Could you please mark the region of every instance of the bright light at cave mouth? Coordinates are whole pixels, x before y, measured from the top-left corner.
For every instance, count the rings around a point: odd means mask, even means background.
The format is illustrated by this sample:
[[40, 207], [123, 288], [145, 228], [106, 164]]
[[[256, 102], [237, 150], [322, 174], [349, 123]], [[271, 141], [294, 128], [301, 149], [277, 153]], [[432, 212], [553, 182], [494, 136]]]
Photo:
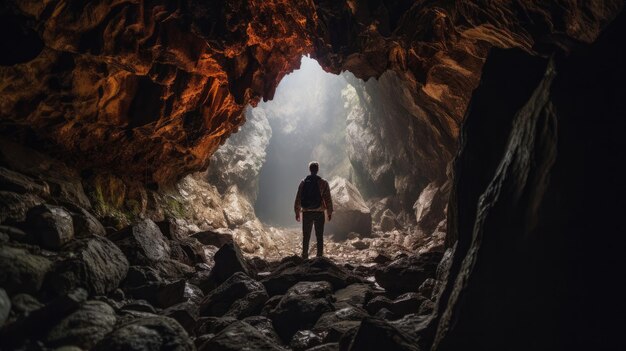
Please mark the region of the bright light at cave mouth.
[[302, 56], [301, 68], [284, 77], [278, 87], [273, 100], [261, 103], [256, 108], [247, 110], [247, 120], [266, 118], [273, 132], [266, 150], [266, 158], [259, 177], [259, 189], [255, 210], [259, 218], [266, 223], [281, 226], [292, 226], [297, 224], [293, 218], [293, 202], [299, 181], [308, 174], [307, 165], [312, 159], [320, 162], [320, 176], [329, 180], [337, 176], [350, 179], [350, 164], [346, 151], [346, 121], [351, 109], [351, 101], [356, 93], [349, 81], [355, 78], [350, 74], [335, 75], [324, 71], [316, 60]]

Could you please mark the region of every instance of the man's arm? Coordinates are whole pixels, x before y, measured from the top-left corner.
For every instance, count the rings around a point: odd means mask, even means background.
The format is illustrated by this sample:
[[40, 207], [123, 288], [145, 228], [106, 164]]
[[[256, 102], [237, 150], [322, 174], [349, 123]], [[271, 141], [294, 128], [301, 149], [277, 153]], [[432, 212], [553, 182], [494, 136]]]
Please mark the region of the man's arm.
[[303, 181], [301, 181], [301, 183], [299, 185], [294, 204], [294, 208], [296, 221], [300, 221], [301, 203], [301, 193], [303, 185]]
[[331, 194], [330, 189], [328, 182], [324, 180], [323, 185], [324, 191], [322, 192], [323, 200], [325, 204], [328, 216], [328, 220], [330, 221], [332, 217], [333, 210], [333, 206]]

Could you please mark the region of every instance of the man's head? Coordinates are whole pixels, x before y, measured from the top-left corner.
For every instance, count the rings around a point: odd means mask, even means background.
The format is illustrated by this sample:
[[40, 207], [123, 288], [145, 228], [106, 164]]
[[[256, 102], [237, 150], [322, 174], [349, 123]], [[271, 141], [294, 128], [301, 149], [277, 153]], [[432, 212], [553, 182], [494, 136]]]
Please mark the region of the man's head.
[[312, 174], [316, 175], [318, 173], [319, 169], [319, 163], [317, 161], [313, 161], [309, 163], [309, 169], [311, 173]]

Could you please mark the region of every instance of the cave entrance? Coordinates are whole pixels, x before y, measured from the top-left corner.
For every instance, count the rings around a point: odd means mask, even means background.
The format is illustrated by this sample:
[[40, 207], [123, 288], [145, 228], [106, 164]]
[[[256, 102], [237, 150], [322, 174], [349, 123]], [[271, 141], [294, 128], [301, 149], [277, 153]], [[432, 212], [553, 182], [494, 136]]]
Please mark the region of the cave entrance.
[[268, 243], [287, 241], [280, 244], [297, 254], [300, 239], [299, 224], [294, 218], [293, 204], [299, 182], [308, 174], [308, 163], [314, 159], [320, 163], [320, 175], [330, 182], [335, 211], [332, 221], [326, 224], [325, 232], [330, 256], [339, 252], [347, 259], [358, 257], [368, 260], [382, 251], [391, 257], [399, 252], [421, 252], [443, 248], [446, 225], [446, 210], [449, 188], [446, 170], [452, 151], [444, 148], [433, 137], [436, 133], [424, 112], [415, 103], [416, 88], [392, 72], [385, 72], [380, 78], [363, 81], [347, 71], [338, 75], [325, 72], [315, 59], [302, 56], [301, 67], [282, 79], [272, 100], [245, 109], [246, 122], [213, 156], [209, 170], [209, 180], [233, 199], [242, 199], [231, 194], [241, 194], [246, 198], [240, 203], [249, 203], [258, 224], [253, 226], [258, 233], [261, 221], [272, 239]]

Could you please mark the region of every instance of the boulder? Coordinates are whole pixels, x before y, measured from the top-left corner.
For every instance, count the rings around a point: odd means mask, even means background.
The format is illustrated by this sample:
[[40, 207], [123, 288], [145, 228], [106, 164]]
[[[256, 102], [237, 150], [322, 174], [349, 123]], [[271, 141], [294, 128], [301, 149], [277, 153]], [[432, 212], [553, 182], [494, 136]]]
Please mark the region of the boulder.
[[289, 342], [293, 336], [298, 330], [311, 329], [322, 314], [333, 310], [331, 292], [332, 294], [332, 287], [330, 283], [323, 281], [310, 282], [308, 281], [302, 281], [291, 287], [281, 299], [276, 307], [269, 312], [268, 317], [272, 320], [276, 331], [283, 341]]
[[0, 190], [10, 191], [22, 194], [32, 194], [47, 198], [50, 194], [50, 188], [44, 181], [36, 180], [23, 174], [10, 170], [4, 167], [0, 167]]
[[383, 296], [377, 296], [370, 300], [365, 307], [368, 312], [373, 315], [383, 308], [387, 309], [396, 316], [401, 317], [408, 314], [418, 312], [423, 302], [427, 300], [427, 299], [418, 293], [410, 292], [402, 295], [393, 300], [391, 300]]
[[233, 241], [232, 230], [225, 228], [218, 229], [212, 229], [200, 232], [195, 233], [190, 236], [194, 238], [204, 245], [212, 245], [221, 248], [224, 244], [229, 243]]
[[45, 339], [47, 344], [51, 346], [73, 345], [78, 346], [84, 349], [89, 349], [94, 346], [107, 334], [112, 331], [117, 319], [113, 308], [104, 302], [96, 301], [86, 301], [79, 309], [64, 318], [49, 331]]
[[57, 206], [42, 204], [31, 209], [27, 215], [27, 224], [30, 230], [35, 236], [37, 241], [42, 247], [53, 250], [59, 250], [65, 244], [72, 240], [74, 236], [74, 230], [72, 216], [65, 208]]
[[194, 331], [196, 335], [216, 334], [220, 332], [227, 327], [233, 323], [237, 321], [237, 319], [232, 317], [200, 317], [197, 322]]
[[393, 230], [396, 229], [397, 224], [396, 220], [396, 216], [391, 209], [386, 209], [382, 214], [380, 220], [380, 230], [384, 232], [388, 232]]
[[181, 280], [170, 282], [166, 281], [152, 282], [136, 287], [127, 289], [126, 292], [131, 296], [138, 299], [143, 299], [155, 306], [162, 308], [166, 308], [184, 301], [184, 297], [186, 284], [185, 280]]
[[275, 344], [274, 341], [268, 338], [255, 328], [245, 322], [239, 321], [235, 321], [198, 348], [199, 351], [236, 351], [243, 350], [274, 351], [283, 351], [284, 349]]
[[322, 344], [323, 342], [323, 337], [315, 332], [308, 330], [298, 330], [294, 335], [291, 340], [289, 344], [290, 348], [295, 351], [303, 351]]
[[44, 200], [35, 195], [27, 193], [25, 195], [7, 191], [0, 191], [0, 224], [17, 224], [25, 221], [27, 217], [27, 213], [33, 208], [43, 203]]
[[436, 280], [432, 278], [428, 278], [421, 284], [418, 290], [420, 294], [421, 294], [427, 298], [432, 299], [433, 297], [433, 292], [437, 283], [437, 281]]
[[363, 320], [355, 335], [351, 344], [349, 350], [386, 350], [419, 351], [417, 344], [417, 340], [383, 320], [369, 317]]
[[109, 237], [121, 249], [132, 264], [143, 264], [152, 261], [162, 260], [170, 257], [170, 247], [167, 240], [157, 225], [151, 219], [144, 219], [109, 236]]
[[214, 255], [214, 260], [215, 264], [207, 280], [198, 285], [205, 293], [221, 284], [237, 272], [241, 272], [249, 276], [250, 276], [250, 270], [242, 254], [237, 245], [233, 242], [229, 242], [221, 247]]
[[171, 258], [187, 265], [193, 266], [199, 263], [205, 263], [206, 261], [205, 253], [203, 245], [195, 238], [183, 238], [185, 239], [174, 240], [170, 240], [169, 243], [171, 250]]
[[282, 344], [282, 341], [274, 329], [273, 325], [272, 320], [264, 316], [251, 316], [243, 319], [243, 321], [249, 324], [254, 327], [264, 335], [273, 341], [277, 344]]
[[[361, 320], [368, 317], [368, 313], [364, 309], [350, 306], [334, 311], [327, 312], [322, 314], [311, 330], [318, 332], [329, 332], [330, 329], [334, 328], [344, 332], [348, 329], [359, 325]], [[351, 323], [344, 323], [346, 322], [353, 322]], [[334, 341], [338, 341], [338, 337], [337, 339]]]
[[388, 291], [398, 293], [413, 292], [417, 292], [420, 286], [426, 279], [434, 277], [438, 264], [442, 257], [442, 253], [434, 252], [403, 257], [395, 260], [386, 266], [376, 270], [375, 275], [376, 282], [382, 287]]
[[331, 221], [327, 222], [326, 227], [326, 232], [332, 234], [338, 239], [345, 239], [350, 232], [356, 232], [364, 236], [371, 236], [371, 229], [372, 220], [370, 211], [357, 188], [345, 179], [340, 177], [335, 177], [330, 183], [331, 194], [333, 201], [334, 210]]
[[350, 307], [348, 306], [360, 307], [362, 308], [367, 300], [371, 298], [372, 292], [372, 287], [368, 284], [360, 283], [352, 284], [342, 289], [336, 291], [333, 295], [335, 299], [334, 305], [339, 308]]
[[134, 351], [157, 350], [188, 351], [194, 350], [195, 348], [184, 328], [177, 322], [173, 319], [161, 316], [134, 319], [129, 322], [118, 325], [116, 329], [99, 342], [93, 349], [95, 351]]
[[447, 207], [451, 184], [448, 182], [443, 183], [434, 181], [427, 185], [422, 191], [413, 206], [418, 229], [427, 235], [431, 235], [435, 230], [440, 222], [446, 218]]
[[169, 307], [163, 310], [161, 314], [176, 320], [188, 333], [192, 333], [195, 327], [199, 314], [198, 309], [199, 307], [197, 303], [191, 301], [187, 301]]
[[228, 188], [223, 197], [224, 214], [230, 229], [240, 226], [256, 217], [253, 206], [252, 206], [247, 198], [241, 193], [236, 185], [233, 185]]
[[298, 282], [303, 281], [325, 281], [330, 283], [335, 290], [342, 288], [354, 283], [365, 283], [365, 280], [343, 268], [336, 265], [329, 259], [325, 257], [317, 257], [298, 264], [291, 262], [286, 262], [278, 267], [272, 273], [262, 280], [262, 282], [266, 288], [269, 295], [271, 296], [283, 294], [291, 287]]
[[105, 237], [94, 236], [86, 239], [78, 239], [67, 245], [64, 249], [73, 253], [64, 259], [56, 262], [47, 280], [49, 288], [57, 294], [61, 294], [77, 287], [82, 287], [88, 290], [93, 295], [105, 295], [116, 289], [125, 278], [129, 268], [129, 263], [120, 249]]
[[23, 249], [10, 247], [6, 245], [0, 245], [0, 284], [10, 296], [17, 293], [25, 293], [34, 294], [40, 289], [47, 273], [53, 265], [46, 257], [32, 254]]
[[84, 209], [78, 206], [73, 206], [71, 209], [70, 207], [73, 224], [74, 233], [76, 237], [81, 238], [93, 236], [106, 236], [106, 231], [104, 227], [99, 220], [90, 213]]
[[43, 304], [39, 302], [36, 298], [28, 294], [21, 293], [14, 295], [11, 299], [12, 308], [15, 313], [19, 316], [26, 316], [31, 312], [36, 310], [44, 306]]
[[241, 272], [235, 272], [229, 279], [207, 294], [200, 307], [200, 314], [204, 316], [231, 316], [240, 319], [260, 312], [263, 305], [269, 298], [263, 284], [260, 283]]
[[4, 289], [0, 287], [0, 327], [2, 327], [7, 319], [11, 310], [11, 300]]

